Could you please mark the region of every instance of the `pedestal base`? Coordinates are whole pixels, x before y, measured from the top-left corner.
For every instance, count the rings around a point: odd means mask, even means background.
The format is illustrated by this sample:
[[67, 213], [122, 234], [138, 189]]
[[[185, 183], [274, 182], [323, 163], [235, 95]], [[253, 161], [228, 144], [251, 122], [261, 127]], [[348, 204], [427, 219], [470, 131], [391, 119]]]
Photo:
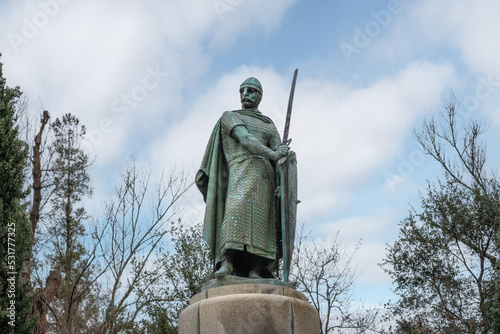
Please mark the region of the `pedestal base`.
[[318, 313], [311, 305], [307, 303], [306, 298], [303, 294], [291, 288], [276, 285], [264, 284], [233, 284], [235, 285], [221, 286], [207, 289], [194, 296], [190, 302], [190, 306], [181, 313], [179, 320], [179, 334], [295, 334], [320, 334], [320, 327]]

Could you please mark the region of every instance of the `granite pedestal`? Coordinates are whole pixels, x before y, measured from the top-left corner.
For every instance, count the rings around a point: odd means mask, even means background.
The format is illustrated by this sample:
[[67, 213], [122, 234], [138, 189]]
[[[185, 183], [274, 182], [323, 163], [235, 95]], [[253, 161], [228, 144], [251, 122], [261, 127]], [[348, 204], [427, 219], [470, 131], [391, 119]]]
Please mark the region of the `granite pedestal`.
[[274, 279], [262, 279], [256, 280], [226, 277], [222, 279], [216, 279], [205, 284], [203, 291], [194, 296], [190, 301], [190, 305], [181, 313], [179, 320], [179, 334], [320, 334], [320, 327], [318, 313], [307, 301], [303, 294], [291, 288], [289, 283], [285, 283]]

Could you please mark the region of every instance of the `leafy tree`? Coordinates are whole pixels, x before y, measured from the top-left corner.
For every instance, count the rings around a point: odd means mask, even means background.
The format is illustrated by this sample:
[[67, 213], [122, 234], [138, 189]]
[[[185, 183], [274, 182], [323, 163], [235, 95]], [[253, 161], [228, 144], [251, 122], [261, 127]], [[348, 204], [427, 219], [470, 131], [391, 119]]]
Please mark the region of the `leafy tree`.
[[[180, 220], [173, 223], [170, 232], [173, 245], [173, 251], [162, 254], [160, 258], [162, 267], [166, 269], [164, 274], [156, 286], [149, 290], [152, 302], [147, 306], [146, 313], [149, 319], [145, 319], [136, 325], [135, 333], [162, 334], [177, 334], [177, 322], [181, 312], [188, 306], [191, 298], [201, 291], [202, 283], [212, 277], [212, 266], [208, 247], [202, 237], [202, 229], [201, 225], [185, 226]], [[165, 300], [160, 302], [154, 300], [153, 296], [158, 294], [160, 290], [165, 296]]]
[[19, 139], [19, 129], [16, 123], [16, 113], [19, 99], [22, 94], [19, 87], [9, 88], [6, 84], [6, 80], [3, 76], [3, 64], [0, 62], [0, 235], [0, 333], [31, 333], [34, 325], [34, 319], [30, 317], [33, 295], [28, 293], [31, 289], [30, 281], [24, 277], [23, 264], [31, 258], [31, 236], [30, 225], [25, 209], [21, 204], [21, 200], [26, 196], [23, 186], [25, 176], [23, 170], [27, 163], [27, 148], [25, 143]]
[[486, 171], [486, 147], [479, 139], [484, 130], [482, 124], [476, 121], [460, 126], [458, 114], [459, 105], [452, 93], [449, 99], [444, 101], [445, 107], [441, 115], [444, 122], [440, 123], [433, 118], [424, 122], [422, 128], [413, 132], [426, 154], [434, 158], [444, 170], [444, 178], [436, 183], [429, 183], [425, 196], [421, 196], [422, 208], [418, 210], [413, 208], [408, 216], [401, 222], [398, 240], [387, 248], [387, 255], [382, 264], [385, 271], [391, 275], [396, 286], [395, 292], [400, 296], [400, 300], [392, 306], [393, 315], [398, 316], [398, 332], [413, 332], [412, 328], [420, 328], [422, 333], [490, 333], [492, 320], [490, 310], [494, 292], [495, 276], [494, 268], [498, 257], [498, 235], [500, 220], [500, 187], [495, 175]]
[[[492, 329], [493, 333], [497, 334], [500, 333], [500, 268], [499, 263], [496, 263], [496, 280], [494, 300], [493, 301], [491, 311], [492, 321], [493, 319], [492, 325]], [[500, 244], [500, 240], [498, 242], [499, 246]], [[500, 234], [499, 237], [500, 238]]]
[[83, 222], [88, 218], [84, 208], [79, 206], [83, 197], [91, 195], [88, 171], [90, 164], [87, 154], [80, 148], [80, 142], [85, 133], [85, 127], [80, 124], [79, 119], [70, 114], [66, 114], [60, 119], [56, 119], [50, 126], [54, 136], [54, 140], [50, 145], [53, 157], [50, 173], [52, 180], [50, 203], [50, 209], [47, 218], [51, 221], [47, 225], [48, 248], [46, 266], [55, 270], [50, 276], [61, 277], [56, 280], [58, 284], [51, 300], [44, 295], [45, 301], [50, 311], [50, 318], [52, 325], [48, 328], [58, 333], [79, 333], [89, 331], [96, 322], [98, 307], [97, 301], [98, 297], [92, 289], [95, 279], [94, 275], [95, 265], [93, 261], [93, 254], [89, 253], [82, 243], [86, 233]]

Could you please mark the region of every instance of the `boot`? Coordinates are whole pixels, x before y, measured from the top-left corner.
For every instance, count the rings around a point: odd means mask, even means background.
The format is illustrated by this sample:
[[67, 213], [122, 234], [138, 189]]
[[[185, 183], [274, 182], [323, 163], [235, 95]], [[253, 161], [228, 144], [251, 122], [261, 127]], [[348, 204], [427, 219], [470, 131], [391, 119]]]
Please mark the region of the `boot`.
[[225, 255], [222, 262], [221, 267], [214, 273], [214, 277], [217, 278], [221, 278], [225, 276], [230, 274], [233, 270], [232, 257], [228, 255]]

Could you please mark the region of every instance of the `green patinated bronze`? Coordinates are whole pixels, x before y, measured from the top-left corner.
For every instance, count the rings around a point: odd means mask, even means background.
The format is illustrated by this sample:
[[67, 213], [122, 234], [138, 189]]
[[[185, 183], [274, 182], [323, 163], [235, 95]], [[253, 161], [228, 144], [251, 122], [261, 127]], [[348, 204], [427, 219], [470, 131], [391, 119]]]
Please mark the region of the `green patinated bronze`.
[[213, 256], [214, 277], [227, 281], [227, 275], [264, 279], [274, 278], [273, 273], [277, 268], [277, 262], [283, 253], [280, 241], [280, 212], [276, 195], [276, 161], [287, 154], [289, 146], [281, 145], [281, 139], [274, 123], [257, 109], [261, 99], [263, 90], [259, 80], [250, 77], [242, 83], [239, 90], [243, 109], [224, 112], [212, 131], [202, 162], [201, 167], [196, 176], [195, 182], [203, 195], [206, 205], [203, 234], [204, 239], [210, 246]]

